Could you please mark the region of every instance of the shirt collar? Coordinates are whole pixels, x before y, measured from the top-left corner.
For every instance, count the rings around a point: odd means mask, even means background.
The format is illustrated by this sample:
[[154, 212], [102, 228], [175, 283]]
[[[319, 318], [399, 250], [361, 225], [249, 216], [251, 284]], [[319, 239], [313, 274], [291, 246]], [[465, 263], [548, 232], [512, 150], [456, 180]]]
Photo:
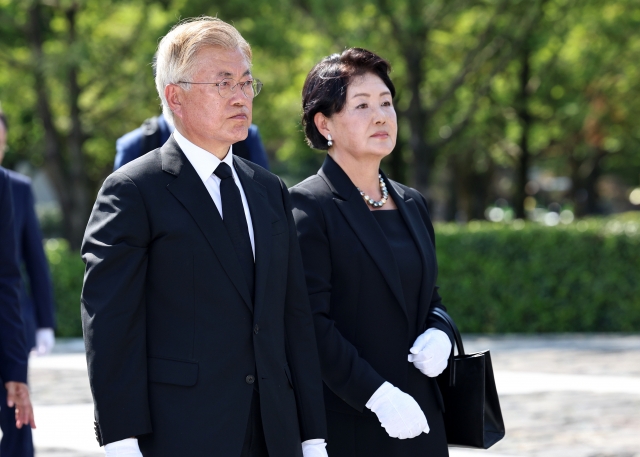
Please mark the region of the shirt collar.
[[234, 171], [233, 162], [232, 145], [223, 160], [221, 160], [211, 153], [194, 144], [187, 139], [175, 128], [173, 134], [174, 138], [185, 155], [192, 165], [203, 182], [209, 179], [220, 163], [224, 162]]

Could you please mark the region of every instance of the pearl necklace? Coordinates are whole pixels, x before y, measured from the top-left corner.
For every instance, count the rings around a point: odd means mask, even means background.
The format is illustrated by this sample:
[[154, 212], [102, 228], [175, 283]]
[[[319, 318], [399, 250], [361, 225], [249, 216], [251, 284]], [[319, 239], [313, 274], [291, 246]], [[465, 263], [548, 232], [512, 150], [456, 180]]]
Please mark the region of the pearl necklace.
[[373, 200], [370, 196], [366, 195], [360, 188], [356, 187], [360, 194], [363, 198], [367, 204], [377, 208], [381, 207], [387, 202], [388, 198], [388, 191], [385, 183], [380, 173], [379, 176], [379, 182], [380, 188], [382, 192], [382, 199], [378, 201]]

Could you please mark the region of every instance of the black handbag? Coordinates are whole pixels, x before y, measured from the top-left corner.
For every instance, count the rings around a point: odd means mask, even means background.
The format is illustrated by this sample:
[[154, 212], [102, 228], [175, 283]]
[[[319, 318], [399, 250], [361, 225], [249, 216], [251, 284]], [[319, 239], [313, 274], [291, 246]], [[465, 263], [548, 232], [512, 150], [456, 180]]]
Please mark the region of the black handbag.
[[495, 383], [489, 350], [470, 354], [465, 354], [460, 334], [452, 318], [443, 309], [435, 308], [431, 312], [446, 322], [451, 328], [453, 332], [458, 355], [454, 357], [454, 347], [452, 350], [448, 365], [444, 372], [436, 378], [443, 397], [445, 409], [443, 414], [444, 418], [447, 441], [450, 446], [457, 446], [487, 449], [503, 438], [505, 434], [505, 429]]

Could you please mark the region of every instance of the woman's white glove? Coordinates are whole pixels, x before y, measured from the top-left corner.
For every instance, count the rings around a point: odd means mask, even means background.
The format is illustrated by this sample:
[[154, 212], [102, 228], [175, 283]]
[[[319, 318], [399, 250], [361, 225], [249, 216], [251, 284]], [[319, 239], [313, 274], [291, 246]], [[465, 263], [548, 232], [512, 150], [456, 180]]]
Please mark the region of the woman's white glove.
[[449, 357], [452, 347], [451, 343], [447, 334], [438, 329], [430, 328], [417, 338], [408, 356], [408, 361], [413, 362], [414, 366], [427, 376], [431, 377], [435, 377], [441, 374], [447, 366]]
[[104, 447], [106, 457], [143, 457], [139, 448], [138, 441], [135, 437], [122, 440], [118, 441], [107, 444]]
[[302, 442], [303, 457], [328, 457], [326, 449], [326, 443], [324, 439], [313, 439]]
[[429, 428], [427, 420], [422, 410], [414, 398], [398, 389], [388, 382], [384, 382], [376, 391], [367, 403], [366, 407], [373, 411], [377, 416], [381, 424], [385, 429], [390, 437], [402, 439], [413, 438], [423, 433], [429, 433]]

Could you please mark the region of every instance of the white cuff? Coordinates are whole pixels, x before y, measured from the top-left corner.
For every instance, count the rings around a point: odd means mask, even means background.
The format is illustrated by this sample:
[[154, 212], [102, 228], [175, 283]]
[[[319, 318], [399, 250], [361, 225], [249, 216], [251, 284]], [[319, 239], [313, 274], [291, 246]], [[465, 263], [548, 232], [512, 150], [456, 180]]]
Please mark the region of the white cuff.
[[138, 444], [138, 440], [135, 438], [128, 438], [126, 439], [106, 444], [104, 447], [106, 457], [142, 457]]
[[302, 442], [302, 447], [303, 457], [328, 457], [326, 449], [326, 444], [324, 439], [313, 439]]

